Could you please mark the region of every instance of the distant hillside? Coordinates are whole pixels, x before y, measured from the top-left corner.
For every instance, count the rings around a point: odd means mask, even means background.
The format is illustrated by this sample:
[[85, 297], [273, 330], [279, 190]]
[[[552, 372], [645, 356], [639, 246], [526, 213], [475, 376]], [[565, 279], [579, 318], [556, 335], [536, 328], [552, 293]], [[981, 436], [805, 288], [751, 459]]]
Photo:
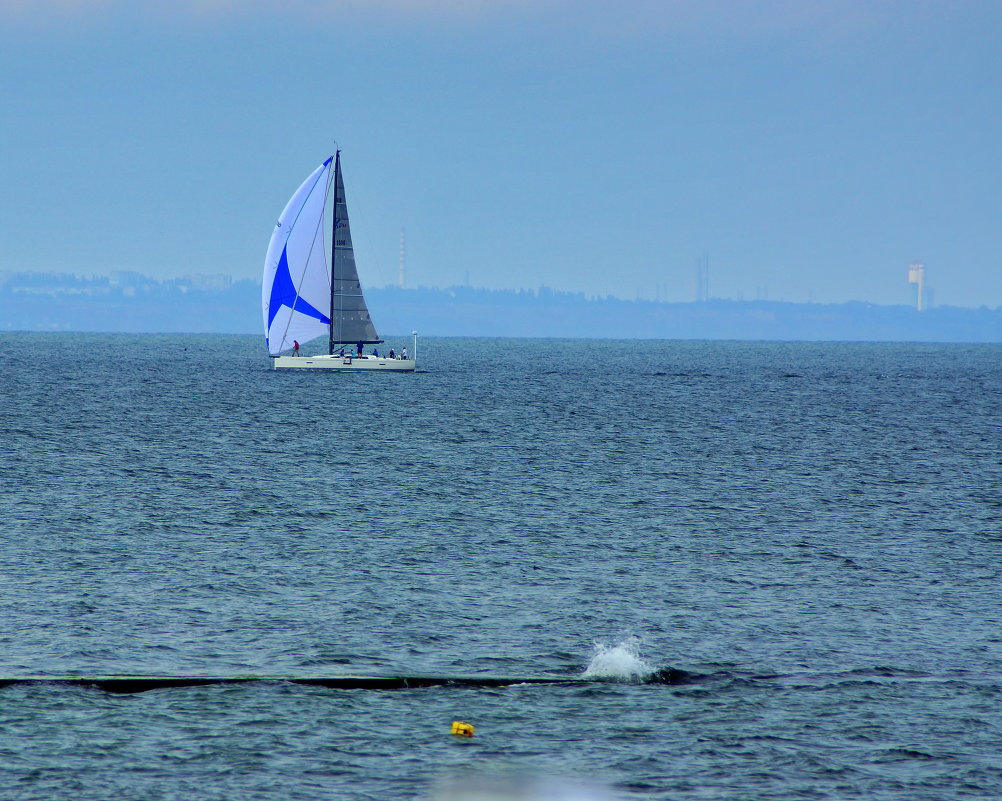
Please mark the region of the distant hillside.
[[881, 306], [858, 302], [830, 304], [714, 300], [698, 303], [675, 303], [613, 299], [587, 299], [582, 295], [549, 291], [497, 291], [459, 287], [447, 290], [429, 289], [405, 290], [390, 288], [368, 292], [370, 309], [382, 329], [402, 333], [412, 328], [426, 335], [457, 336], [698, 339], [888, 341], [1002, 342], [1002, 309], [939, 307], [920, 312], [908, 306]]
[[[907, 306], [881, 306], [863, 303], [823, 304], [716, 300], [699, 303], [674, 303], [587, 298], [583, 295], [549, 290], [492, 290], [457, 287], [450, 289], [400, 289], [392, 287], [366, 290], [369, 307], [381, 333], [399, 335], [417, 329], [422, 335], [441, 336], [789, 340], [1002, 342], [1002, 309], [939, 307], [921, 312]], [[234, 281], [226, 276], [196, 276], [160, 281], [134, 272], [92, 277], [7, 272], [0, 274], [0, 330], [223, 333], [260, 333], [260, 285], [253, 281]]]
[[56, 273], [0, 273], [0, 330], [129, 332], [252, 333], [260, 331], [261, 283], [246, 280], [234, 281], [229, 276], [217, 275], [158, 280], [135, 272], [117, 272], [109, 276], [82, 277]]

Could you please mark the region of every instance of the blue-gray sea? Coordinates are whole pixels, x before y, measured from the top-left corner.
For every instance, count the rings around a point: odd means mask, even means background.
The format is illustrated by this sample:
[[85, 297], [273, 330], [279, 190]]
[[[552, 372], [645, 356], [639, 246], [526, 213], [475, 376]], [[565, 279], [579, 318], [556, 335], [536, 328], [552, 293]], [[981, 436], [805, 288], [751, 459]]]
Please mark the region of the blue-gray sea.
[[[466, 784], [520, 786], [526, 798], [994, 800], [1002, 796], [1002, 347], [960, 345], [421, 339], [417, 374], [354, 375], [272, 372], [259, 336], [0, 334], [2, 461], [0, 508], [0, 676], [87, 674], [580, 676], [604, 660], [630, 680], [491, 688], [452, 686], [387, 691], [323, 689], [279, 681], [111, 694], [94, 688], [32, 682], [0, 688], [0, 799], [379, 799], [461, 798]], [[643, 671], [671, 666], [693, 675], [681, 685], [643, 683]], [[472, 740], [450, 735], [454, 719], [476, 725]]]

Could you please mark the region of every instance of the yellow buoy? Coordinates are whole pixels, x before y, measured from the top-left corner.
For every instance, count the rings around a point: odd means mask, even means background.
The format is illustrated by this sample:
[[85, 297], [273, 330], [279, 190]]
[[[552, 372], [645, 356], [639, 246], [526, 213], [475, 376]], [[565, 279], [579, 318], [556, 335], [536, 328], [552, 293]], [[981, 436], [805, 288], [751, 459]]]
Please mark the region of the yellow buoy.
[[459, 721], [452, 721], [451, 734], [462, 737], [473, 737], [475, 728], [472, 724]]

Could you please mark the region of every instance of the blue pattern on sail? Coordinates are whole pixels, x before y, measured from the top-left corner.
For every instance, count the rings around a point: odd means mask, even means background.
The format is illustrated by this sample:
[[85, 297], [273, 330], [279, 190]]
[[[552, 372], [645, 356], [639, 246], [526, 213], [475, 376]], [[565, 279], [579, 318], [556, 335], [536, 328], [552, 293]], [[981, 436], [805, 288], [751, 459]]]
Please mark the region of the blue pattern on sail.
[[318, 310], [298, 295], [289, 268], [286, 246], [282, 253], [273, 282], [269, 304], [268, 330], [282, 305], [287, 306], [294, 311], [304, 315], [318, 320], [325, 325], [330, 324], [330, 318]]

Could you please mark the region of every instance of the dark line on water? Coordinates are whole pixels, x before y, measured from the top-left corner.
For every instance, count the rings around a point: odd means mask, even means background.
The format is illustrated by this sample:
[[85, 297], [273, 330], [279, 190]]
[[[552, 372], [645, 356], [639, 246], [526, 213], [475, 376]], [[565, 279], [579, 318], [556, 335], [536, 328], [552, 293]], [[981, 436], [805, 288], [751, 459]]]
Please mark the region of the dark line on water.
[[[590, 685], [610, 680], [548, 676], [520, 677], [473, 676], [361, 676], [355, 675], [333, 676], [281, 676], [42, 676], [0, 677], [0, 688], [15, 685], [42, 684], [93, 687], [112, 693], [126, 694], [143, 692], [156, 689], [255, 683], [289, 683], [334, 689], [395, 690], [443, 686], [466, 687], [498, 687], [518, 685]], [[647, 678], [636, 682], [647, 684], [681, 684], [699, 680], [700, 676], [669, 668], [658, 671]]]

